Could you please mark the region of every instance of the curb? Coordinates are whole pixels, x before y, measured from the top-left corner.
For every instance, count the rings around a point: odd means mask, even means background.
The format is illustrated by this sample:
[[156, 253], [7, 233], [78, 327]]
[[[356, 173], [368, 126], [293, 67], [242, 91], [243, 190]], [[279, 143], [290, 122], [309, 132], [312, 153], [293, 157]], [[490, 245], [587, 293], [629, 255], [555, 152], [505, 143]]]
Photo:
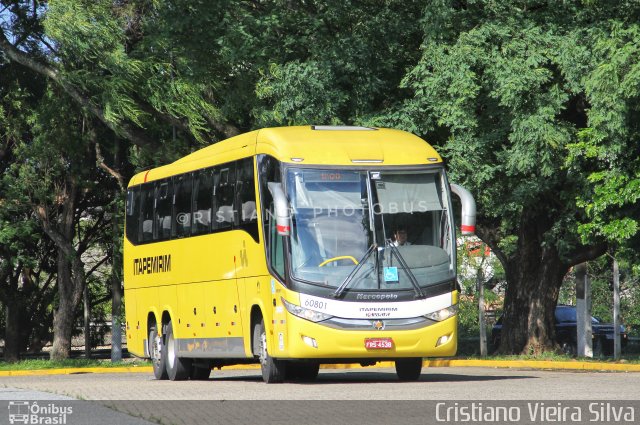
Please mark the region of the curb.
[[[524, 360], [479, 360], [436, 359], [423, 361], [423, 367], [473, 367], [496, 368], [555, 370], [572, 370], [614, 372], [640, 372], [640, 364], [632, 364], [597, 362]], [[153, 373], [152, 366], [135, 366], [133, 367], [106, 367], [29, 370], [0, 371], [0, 377], [17, 376], [69, 375], [78, 374], [135, 373]], [[322, 365], [321, 369], [345, 369], [380, 368], [390, 368], [395, 366], [393, 361], [382, 361], [373, 366], [362, 366], [358, 364], [330, 364]], [[258, 370], [260, 365], [242, 364], [244, 365], [226, 366], [225, 370]]]

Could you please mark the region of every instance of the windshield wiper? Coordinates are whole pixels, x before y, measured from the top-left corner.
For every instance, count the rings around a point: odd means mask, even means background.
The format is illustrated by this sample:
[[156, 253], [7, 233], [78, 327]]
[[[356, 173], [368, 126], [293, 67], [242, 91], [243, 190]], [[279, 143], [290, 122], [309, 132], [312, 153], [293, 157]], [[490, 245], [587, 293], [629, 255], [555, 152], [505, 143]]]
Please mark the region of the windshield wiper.
[[415, 298], [423, 298], [424, 294], [421, 289], [415, 276], [412, 272], [404, 259], [395, 245], [387, 241], [387, 246], [391, 249], [391, 253], [396, 256], [399, 263], [405, 271], [409, 277], [409, 279], [413, 286], [416, 294]]
[[351, 272], [345, 279], [343, 282], [336, 290], [333, 294], [333, 298], [338, 298], [342, 295], [357, 273], [361, 269], [373, 252], [377, 251], [377, 244], [373, 243]]

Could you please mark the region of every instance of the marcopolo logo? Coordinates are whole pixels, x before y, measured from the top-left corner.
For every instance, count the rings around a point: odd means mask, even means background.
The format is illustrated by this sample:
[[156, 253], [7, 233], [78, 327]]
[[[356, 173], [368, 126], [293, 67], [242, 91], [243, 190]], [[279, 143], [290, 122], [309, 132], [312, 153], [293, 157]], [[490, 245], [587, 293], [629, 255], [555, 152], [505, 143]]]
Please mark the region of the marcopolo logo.
[[59, 406], [53, 403], [48, 403], [41, 406], [38, 402], [20, 401], [12, 401], [8, 403], [9, 417], [9, 424], [48, 425], [62, 425], [67, 424], [68, 416], [73, 413], [73, 407], [69, 406]]

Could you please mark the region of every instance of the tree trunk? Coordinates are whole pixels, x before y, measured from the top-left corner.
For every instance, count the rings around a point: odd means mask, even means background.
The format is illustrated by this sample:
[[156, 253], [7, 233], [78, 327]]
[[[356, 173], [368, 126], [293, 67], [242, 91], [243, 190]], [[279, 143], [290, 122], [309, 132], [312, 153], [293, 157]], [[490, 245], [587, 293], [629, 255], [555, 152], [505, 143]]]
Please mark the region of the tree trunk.
[[563, 262], [556, 248], [551, 244], [544, 244], [545, 233], [550, 229], [552, 224], [544, 212], [537, 214], [533, 211], [525, 211], [522, 216], [516, 251], [509, 258], [504, 266], [508, 284], [506, 289], [500, 352], [519, 354], [536, 354], [555, 349], [555, 329], [554, 320], [555, 308], [563, 278], [569, 269], [569, 264]]
[[511, 266], [506, 272], [508, 284], [505, 299], [500, 352], [504, 353], [527, 354], [538, 354], [555, 348], [555, 334], [554, 315], [560, 288], [564, 276], [568, 270], [567, 266], [561, 262], [557, 255], [543, 255], [533, 258], [519, 255], [515, 260], [521, 264]]
[[71, 268], [67, 259], [63, 251], [59, 247], [57, 262], [58, 306], [54, 311], [53, 328], [53, 345], [50, 354], [51, 360], [61, 360], [69, 358], [71, 346], [75, 315], [75, 306], [71, 297], [72, 282], [71, 277]]
[[14, 301], [8, 301], [5, 305], [5, 333], [4, 360], [7, 362], [15, 362], [19, 360], [20, 348], [20, 333], [19, 329], [20, 325], [20, 308]]
[[555, 309], [563, 279], [572, 266], [598, 257], [606, 253], [606, 245], [582, 246], [575, 247], [573, 252], [567, 253], [562, 257], [553, 242], [547, 239], [547, 233], [554, 227], [553, 219], [546, 210], [529, 209], [522, 213], [517, 245], [515, 250], [509, 257], [500, 251], [495, 234], [484, 229], [479, 236], [491, 240], [490, 245], [494, 248], [505, 270], [507, 282], [505, 297], [500, 352], [506, 354], [535, 354], [556, 349], [555, 336]]
[[76, 309], [81, 300], [85, 284], [85, 276], [84, 265], [80, 258], [81, 254], [74, 248], [75, 228], [75, 211], [78, 189], [77, 182], [72, 178], [66, 182], [66, 186], [58, 197], [62, 202], [62, 211], [56, 226], [51, 225], [49, 213], [45, 206], [36, 207], [36, 213], [40, 220], [44, 230], [55, 244], [58, 252], [57, 261], [58, 306], [54, 311], [53, 330], [54, 328], [53, 347], [49, 357], [53, 360], [59, 360], [68, 358], [71, 350], [71, 340], [73, 332]]
[[68, 359], [70, 355], [73, 330], [74, 326], [75, 308], [69, 305], [70, 304], [68, 300], [60, 300], [59, 307], [54, 311], [53, 330], [54, 334], [52, 350], [50, 353], [50, 360], [61, 360]]

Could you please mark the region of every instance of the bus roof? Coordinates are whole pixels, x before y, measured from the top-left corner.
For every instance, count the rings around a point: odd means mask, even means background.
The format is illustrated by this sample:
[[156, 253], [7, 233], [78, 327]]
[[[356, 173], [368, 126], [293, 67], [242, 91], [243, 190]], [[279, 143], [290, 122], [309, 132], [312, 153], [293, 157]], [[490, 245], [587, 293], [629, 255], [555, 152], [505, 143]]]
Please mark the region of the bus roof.
[[433, 164], [442, 162], [441, 156], [427, 143], [413, 134], [399, 130], [376, 128], [353, 127], [311, 126], [296, 126], [261, 129], [230, 138], [201, 149], [170, 164], [139, 173], [131, 179], [129, 186], [227, 162], [257, 154], [268, 154], [286, 163], [297, 163], [301, 165], [378, 166], [416, 165]]

